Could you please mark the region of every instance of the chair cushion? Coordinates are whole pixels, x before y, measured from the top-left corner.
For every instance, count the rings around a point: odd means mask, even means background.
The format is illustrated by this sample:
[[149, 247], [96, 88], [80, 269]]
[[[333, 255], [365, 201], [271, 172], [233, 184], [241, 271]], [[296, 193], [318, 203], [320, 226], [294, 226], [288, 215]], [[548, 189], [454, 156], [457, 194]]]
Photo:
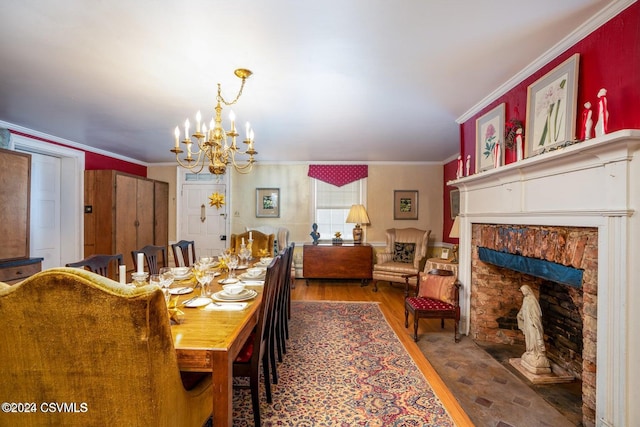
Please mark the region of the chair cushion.
[[432, 298], [416, 297], [410, 297], [406, 299], [406, 304], [410, 305], [414, 310], [453, 310], [455, 309], [454, 305], [438, 300]]
[[418, 297], [432, 298], [433, 299], [442, 301], [449, 304], [455, 304], [453, 291], [455, 280], [455, 276], [443, 276], [424, 273], [420, 273], [420, 283]]
[[394, 247], [393, 261], [396, 262], [409, 263], [413, 263], [414, 258], [415, 254], [415, 243], [409, 243], [395, 242]]

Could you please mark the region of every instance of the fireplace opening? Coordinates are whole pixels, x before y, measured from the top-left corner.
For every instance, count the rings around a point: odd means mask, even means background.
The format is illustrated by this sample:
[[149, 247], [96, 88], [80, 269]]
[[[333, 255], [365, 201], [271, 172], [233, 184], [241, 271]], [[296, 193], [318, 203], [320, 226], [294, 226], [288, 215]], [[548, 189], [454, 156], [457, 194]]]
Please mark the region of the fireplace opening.
[[[569, 419], [578, 419], [582, 425], [594, 425], [595, 417], [596, 327], [597, 301], [597, 228], [477, 224], [472, 224], [472, 249], [470, 327], [470, 337], [501, 363], [507, 358], [519, 358], [524, 352], [524, 335], [518, 328], [517, 315], [522, 305], [523, 297], [520, 287], [528, 284], [538, 300], [541, 308], [547, 357], [552, 365], [571, 374], [575, 379], [571, 385], [532, 385], [527, 379], [523, 380]], [[514, 263], [518, 271], [504, 266]], [[532, 268], [532, 274], [523, 273], [527, 268]], [[493, 257], [488, 260], [486, 252]]]

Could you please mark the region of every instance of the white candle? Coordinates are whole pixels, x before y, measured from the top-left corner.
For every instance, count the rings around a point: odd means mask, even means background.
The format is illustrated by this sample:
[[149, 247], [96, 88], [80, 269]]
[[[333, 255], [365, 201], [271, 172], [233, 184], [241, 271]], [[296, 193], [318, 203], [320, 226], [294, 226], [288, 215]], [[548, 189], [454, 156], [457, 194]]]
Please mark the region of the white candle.
[[201, 113], [199, 110], [196, 115], [196, 132], [199, 133], [201, 129]]
[[126, 266], [124, 265], [119, 265], [119, 283], [124, 284], [126, 284]]
[[231, 132], [235, 132], [235, 114], [232, 109], [229, 114], [229, 118], [231, 122]]
[[250, 140], [250, 132], [251, 128], [250, 127], [250, 123], [248, 122], [246, 122], [246, 139], [249, 140]]
[[185, 124], [185, 140], [188, 139], [189, 139], [189, 125], [190, 127], [189, 121], [190, 120], [186, 119]]
[[177, 125], [174, 132], [175, 138], [175, 147], [176, 149], [179, 148], [179, 141], [180, 131], [178, 126]]
[[249, 240], [252, 240], [252, 233], [250, 230], [249, 235]]
[[139, 273], [143, 273], [144, 271], [144, 254], [142, 253], [138, 253], [137, 256], [137, 272]]
[[245, 245], [245, 240], [243, 236], [242, 239], [242, 245]]

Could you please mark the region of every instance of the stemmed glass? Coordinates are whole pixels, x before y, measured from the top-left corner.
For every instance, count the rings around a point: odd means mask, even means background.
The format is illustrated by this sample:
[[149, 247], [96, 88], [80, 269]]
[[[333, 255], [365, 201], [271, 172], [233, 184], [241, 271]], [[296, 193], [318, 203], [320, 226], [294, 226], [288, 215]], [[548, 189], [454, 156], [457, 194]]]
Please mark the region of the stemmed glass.
[[174, 280], [174, 276], [171, 268], [167, 267], [162, 267], [164, 268], [160, 268], [159, 273], [161, 282], [161, 286], [165, 295], [166, 300], [168, 303], [171, 295], [169, 289]]
[[207, 286], [213, 279], [213, 271], [209, 267], [209, 265], [204, 263], [199, 262], [194, 264], [193, 268], [193, 272], [197, 280], [201, 287], [201, 296], [205, 297], [209, 297], [211, 293]]
[[234, 279], [235, 279], [235, 270], [238, 266], [238, 256], [234, 254], [231, 254], [228, 259], [229, 274], [229, 278]]
[[240, 259], [240, 263], [244, 266], [248, 264], [249, 256], [250, 256], [250, 252], [248, 248], [245, 247], [240, 250], [238, 255]]

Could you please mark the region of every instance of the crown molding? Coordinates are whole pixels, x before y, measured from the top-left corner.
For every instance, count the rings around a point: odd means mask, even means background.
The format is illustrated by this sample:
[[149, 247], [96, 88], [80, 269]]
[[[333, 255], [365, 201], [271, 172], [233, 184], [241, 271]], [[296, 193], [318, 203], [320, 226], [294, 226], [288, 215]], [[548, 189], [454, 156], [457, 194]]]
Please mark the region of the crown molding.
[[527, 78], [597, 29], [638, 0], [615, 0], [608, 5], [593, 16], [558, 43], [552, 47], [514, 76], [472, 107], [455, 121], [460, 124], [465, 122], [478, 113], [489, 104], [515, 87]]

